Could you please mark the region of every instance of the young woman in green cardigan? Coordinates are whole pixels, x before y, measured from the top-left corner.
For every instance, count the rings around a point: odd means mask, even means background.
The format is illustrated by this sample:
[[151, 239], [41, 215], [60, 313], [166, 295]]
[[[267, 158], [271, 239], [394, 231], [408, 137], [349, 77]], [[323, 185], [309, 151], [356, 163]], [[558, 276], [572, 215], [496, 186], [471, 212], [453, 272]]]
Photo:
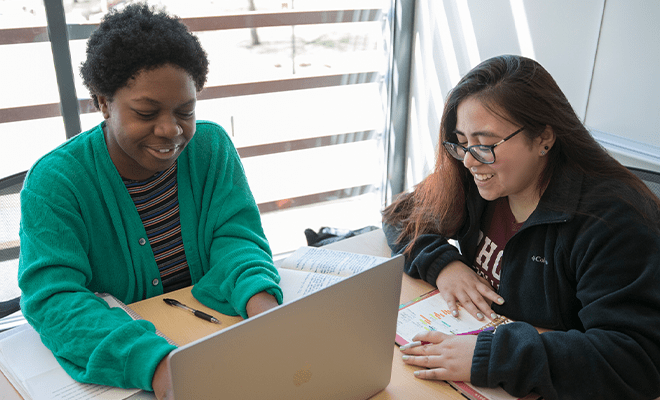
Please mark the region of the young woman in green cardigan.
[[174, 347], [155, 334], [154, 325], [147, 321], [134, 321], [120, 309], [110, 309], [94, 292], [109, 292], [127, 304], [193, 284], [192, 294], [202, 303], [224, 314], [249, 317], [279, 305], [283, 299], [278, 276], [260, 221], [260, 216], [236, 151], [224, 130], [218, 124], [195, 120], [196, 97], [206, 83], [208, 59], [199, 42], [177, 18], [144, 5], [130, 5], [121, 11], [111, 11], [88, 40], [86, 61], [81, 66], [81, 76], [104, 120], [101, 124], [69, 140], [36, 162], [27, 176], [21, 196], [22, 210], [19, 279], [24, 315], [67, 372], [77, 381], [155, 391], [158, 398], [168, 398], [171, 383], [165, 358]]

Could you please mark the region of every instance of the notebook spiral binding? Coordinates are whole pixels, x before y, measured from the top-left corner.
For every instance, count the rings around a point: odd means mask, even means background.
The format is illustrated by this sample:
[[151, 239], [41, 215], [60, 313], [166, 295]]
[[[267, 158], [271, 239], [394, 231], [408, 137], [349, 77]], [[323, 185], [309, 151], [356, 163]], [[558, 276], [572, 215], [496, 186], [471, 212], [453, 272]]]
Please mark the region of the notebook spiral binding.
[[490, 322], [482, 327], [482, 329], [488, 328], [491, 327], [497, 328], [499, 326], [513, 322], [512, 320], [504, 316], [498, 316], [498, 317], [494, 319]]
[[[140, 315], [130, 308], [125, 304], [114, 296], [108, 293], [95, 293], [98, 297], [106, 301], [111, 308], [115, 307], [119, 307], [124, 311], [134, 320], [141, 320], [143, 319]], [[166, 336], [160, 331], [156, 328], [156, 334], [167, 340], [168, 343], [172, 345], [177, 346], [177, 344], [168, 337]]]

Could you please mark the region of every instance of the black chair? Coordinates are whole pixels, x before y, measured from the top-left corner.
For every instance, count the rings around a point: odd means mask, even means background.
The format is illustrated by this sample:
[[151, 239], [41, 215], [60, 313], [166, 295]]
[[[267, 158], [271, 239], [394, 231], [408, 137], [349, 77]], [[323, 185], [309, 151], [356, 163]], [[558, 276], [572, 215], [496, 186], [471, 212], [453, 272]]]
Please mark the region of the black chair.
[[657, 172], [638, 168], [632, 167], [628, 167], [628, 169], [641, 179], [651, 190], [657, 197], [660, 197], [660, 172]]
[[[13, 276], [13, 271], [17, 269], [18, 261], [20, 250], [19, 228], [20, 214], [20, 200], [19, 196], [27, 172], [22, 172], [2, 179], [0, 179], [0, 263], [9, 270], [3, 271]], [[0, 301], [0, 318], [3, 318], [20, 310], [20, 296]], [[7, 279], [1, 284], [15, 284], [16, 276], [12, 279]], [[0, 323], [0, 330], [2, 330], [2, 323]]]

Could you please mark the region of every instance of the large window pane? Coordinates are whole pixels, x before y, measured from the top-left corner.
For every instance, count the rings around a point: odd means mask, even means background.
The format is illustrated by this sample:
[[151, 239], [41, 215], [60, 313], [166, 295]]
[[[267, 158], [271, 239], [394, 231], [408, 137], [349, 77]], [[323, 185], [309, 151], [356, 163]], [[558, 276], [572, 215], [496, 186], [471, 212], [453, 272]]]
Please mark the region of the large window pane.
[[[59, 96], [50, 44], [47, 39], [45, 10], [41, 1], [19, 0], [2, 0], [0, 5], [0, 71], [2, 94], [0, 100], [0, 178], [28, 169], [38, 158], [66, 139], [64, 128], [58, 106]], [[50, 117], [32, 119], [32, 115], [38, 115], [40, 110]]]
[[[275, 254], [285, 253], [305, 244], [304, 228], [317, 230], [323, 226], [350, 229], [379, 224], [384, 174], [385, 134], [387, 113], [390, 46], [390, 0], [384, 0], [242, 0], [204, 1], [161, 0], [148, 3], [163, 6], [170, 12], [179, 16], [196, 34], [209, 54], [210, 72], [205, 90], [200, 94], [197, 111], [198, 118], [218, 122], [229, 132], [242, 158], [249, 181], [261, 210], [266, 233]], [[90, 107], [87, 93], [77, 72], [84, 56], [87, 37], [110, 7], [124, 7], [130, 1], [100, 0], [76, 1], [64, 0], [75, 88], [81, 105], [80, 125], [84, 131], [102, 121], [101, 115]], [[34, 121], [24, 121], [0, 124], [0, 134], [11, 134], [18, 153], [27, 152], [35, 134], [19, 135], [17, 125], [26, 124], [26, 129], [35, 130]], [[53, 71], [41, 74], [39, 79], [54, 87], [40, 94], [42, 103], [57, 104], [57, 88]], [[63, 129], [58, 136], [44, 126], [51, 136], [34, 147], [31, 161], [64, 140]], [[48, 41], [22, 46], [42, 46], [48, 55], [50, 51]], [[52, 70], [52, 58], [43, 62]]]

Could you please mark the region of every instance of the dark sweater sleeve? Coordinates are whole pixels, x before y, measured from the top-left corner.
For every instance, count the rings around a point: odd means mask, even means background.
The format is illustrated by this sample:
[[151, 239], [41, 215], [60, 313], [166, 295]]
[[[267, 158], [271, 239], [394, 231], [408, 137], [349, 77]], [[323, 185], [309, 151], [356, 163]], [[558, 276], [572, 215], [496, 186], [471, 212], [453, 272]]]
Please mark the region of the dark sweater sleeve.
[[[448, 239], [439, 235], [429, 234], [423, 234], [415, 241], [409, 254], [406, 254], [404, 268], [405, 272], [413, 278], [422, 279], [431, 284], [434, 285], [439, 274], [444, 267], [452, 261], [459, 260], [467, 264], [467, 261], [455, 246], [449, 243]], [[410, 241], [406, 239], [399, 241], [400, 230], [395, 226], [384, 223], [383, 228], [388, 244], [392, 251], [392, 255], [403, 254]]]
[[[495, 334], [479, 335], [473, 359], [471, 381], [474, 385], [492, 387], [501, 386], [512, 395], [522, 396], [532, 391], [542, 395], [545, 400], [562, 399], [653, 399], [660, 396], [660, 312], [660, 233], [642, 222], [638, 214], [625, 204], [610, 202], [601, 208], [598, 217], [581, 216], [575, 221], [579, 226], [564, 244], [566, 249], [557, 251], [565, 257], [561, 262], [557, 260], [553, 267], [571, 274], [579, 307], [575, 312], [584, 328], [552, 331], [539, 334], [530, 324], [519, 322], [499, 327]], [[545, 287], [546, 295], [553, 298], [559, 295], [550, 287]]]

